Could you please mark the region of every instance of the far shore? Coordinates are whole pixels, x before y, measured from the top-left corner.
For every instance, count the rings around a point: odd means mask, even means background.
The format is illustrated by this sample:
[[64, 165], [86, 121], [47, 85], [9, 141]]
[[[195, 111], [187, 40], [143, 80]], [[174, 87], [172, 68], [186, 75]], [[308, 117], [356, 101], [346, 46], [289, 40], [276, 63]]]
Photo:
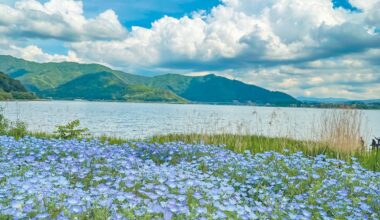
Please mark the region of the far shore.
[[326, 109], [350, 109], [371, 110], [380, 110], [380, 103], [368, 104], [328, 104], [324, 103], [314, 104], [287, 105], [279, 105], [263, 104], [241, 103], [217, 103], [195, 102], [180, 103], [174, 102], [165, 102], [135, 101], [108, 100], [96, 100], [74, 99], [35, 99], [31, 100], [0, 100], [0, 104], [2, 102], [53, 102], [51, 101], [58, 102], [83, 102], [106, 103], [121, 103], [144, 104], [157, 104], [180, 105], [209, 105], [232, 106], [258, 107], [281, 108], [291, 108]]

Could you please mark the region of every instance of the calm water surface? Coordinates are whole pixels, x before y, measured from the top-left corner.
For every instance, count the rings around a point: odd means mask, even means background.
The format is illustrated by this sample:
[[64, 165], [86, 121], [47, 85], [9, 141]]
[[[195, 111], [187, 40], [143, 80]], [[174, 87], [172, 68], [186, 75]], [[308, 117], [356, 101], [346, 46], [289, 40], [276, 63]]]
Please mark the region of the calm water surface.
[[[0, 106], [4, 107], [4, 113], [9, 119], [14, 120], [19, 119], [28, 123], [29, 130], [51, 132], [55, 130], [57, 125], [61, 125], [78, 118], [84, 127], [88, 127], [93, 135], [107, 135], [128, 138], [145, 138], [153, 135], [183, 132], [208, 132], [212, 133], [229, 132], [246, 132], [274, 136], [291, 136], [295, 138], [310, 138], [314, 135], [313, 128], [317, 127], [322, 113], [332, 110], [293, 108], [283, 108], [240, 106], [198, 105], [152, 104], [147, 104], [107, 102], [55, 101], [34, 101], [30, 102], [0, 102]], [[380, 137], [380, 110], [362, 110], [365, 127], [366, 140], [375, 135]]]

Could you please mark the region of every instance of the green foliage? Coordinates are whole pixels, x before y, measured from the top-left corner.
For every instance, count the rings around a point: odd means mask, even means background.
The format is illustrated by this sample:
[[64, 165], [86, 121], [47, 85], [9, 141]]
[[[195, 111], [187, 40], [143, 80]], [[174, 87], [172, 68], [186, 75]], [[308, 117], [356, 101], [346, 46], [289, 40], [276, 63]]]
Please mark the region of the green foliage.
[[24, 86], [19, 82], [21, 81], [15, 80], [11, 78], [5, 74], [0, 72], [0, 88], [4, 91], [10, 93], [8, 92], [16, 91], [23, 92], [27, 92], [27, 91]]
[[37, 96], [32, 93], [26, 92], [9, 92], [11, 93], [5, 92], [0, 89], [0, 100], [33, 100], [37, 98]]
[[0, 100], [9, 100], [18, 99], [27, 100], [34, 99], [37, 97], [33, 94], [28, 92], [27, 91], [24, 86], [19, 82], [21, 81], [15, 80], [13, 79], [3, 73], [0, 72]]
[[2, 110], [4, 109], [0, 108], [0, 135], [5, 135], [12, 136], [16, 138], [21, 138], [27, 135], [28, 133], [27, 129], [27, 125], [26, 123], [19, 120], [13, 122], [6, 119], [2, 112], [4, 111]]
[[141, 102], [145, 101], [152, 102], [185, 102], [185, 100], [171, 92], [163, 89], [158, 89], [142, 85], [129, 85], [112, 73], [108, 72], [101, 72], [82, 76], [52, 90], [45, 91], [45, 96], [49, 96], [62, 99], [75, 99], [98, 100], [109, 100], [130, 101]]
[[232, 80], [214, 75], [213, 74], [204, 76], [195, 77], [191, 77], [173, 74], [165, 75], [154, 77], [149, 84], [155, 87], [167, 89], [186, 99], [194, 102], [219, 103], [254, 103], [263, 105], [268, 103], [276, 105], [281, 105], [300, 104], [297, 100], [287, 94], [279, 92], [273, 92], [254, 85], [250, 85], [236, 80]]
[[123, 98], [127, 101], [137, 101], [158, 102], [168, 102], [183, 103], [188, 102], [184, 99], [178, 96], [172, 92], [167, 90], [140, 85], [132, 85], [126, 87], [126, 94]]
[[12, 94], [5, 92], [1, 90], [0, 91], [0, 100], [12, 100], [13, 99]]
[[16, 121], [11, 123], [11, 125], [8, 130], [7, 133], [7, 135], [12, 136], [17, 138], [21, 138], [27, 135], [28, 133], [27, 128], [27, 124], [24, 122], [18, 120]]
[[80, 121], [78, 120], [74, 120], [74, 121], [67, 123], [69, 124], [57, 126], [57, 129], [56, 134], [57, 134], [59, 138], [66, 139], [80, 139], [89, 136], [87, 128], [79, 128], [80, 126]]
[[32, 100], [37, 98], [35, 94], [28, 92], [22, 92], [14, 91], [16, 92], [11, 92], [12, 98], [18, 100]]
[[59, 138], [57, 134], [52, 133], [48, 133], [39, 131], [37, 132], [33, 132], [29, 131], [28, 134], [28, 136], [37, 137], [35, 138], [44, 139], [54, 139]]
[[102, 143], [107, 143], [111, 145], [121, 145], [127, 143], [128, 143], [128, 141], [124, 139], [116, 137], [111, 137], [104, 135], [103, 135], [98, 138]]
[[116, 75], [123, 75], [125, 82], [134, 84], [142, 78], [142, 77], [116, 71], [104, 66], [96, 64], [80, 64], [71, 62], [53, 63], [40, 63], [32, 62], [8, 56], [0, 55], [0, 70], [13, 78], [20, 80], [30, 91], [37, 92], [56, 88], [73, 80], [79, 77], [90, 74], [101, 72], [110, 72]]
[[2, 110], [4, 109], [0, 108], [0, 135], [6, 135], [9, 127], [9, 123], [8, 119], [6, 119], [2, 112], [4, 111]]

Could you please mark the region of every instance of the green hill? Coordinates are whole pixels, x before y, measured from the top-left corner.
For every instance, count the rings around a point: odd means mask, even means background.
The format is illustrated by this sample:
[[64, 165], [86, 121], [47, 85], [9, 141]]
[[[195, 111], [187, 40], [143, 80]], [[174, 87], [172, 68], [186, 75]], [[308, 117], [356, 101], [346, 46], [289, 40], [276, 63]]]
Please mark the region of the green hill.
[[23, 99], [34, 99], [37, 97], [33, 94], [28, 92], [24, 86], [20, 83], [20, 81], [12, 79], [12, 78], [5, 74], [0, 72], [0, 100], [4, 100]]
[[197, 77], [193, 77], [171, 74], [159, 76], [153, 78], [149, 85], [170, 90], [182, 97], [193, 102], [208, 103], [230, 103], [234, 102], [243, 103], [269, 104], [284, 105], [295, 104], [299, 102], [294, 98], [284, 93], [270, 91], [257, 86], [247, 84], [236, 80], [232, 80], [211, 74], [209, 75]]
[[104, 66], [96, 64], [82, 64], [69, 62], [57, 63], [41, 63], [31, 62], [9, 56], [4, 56], [0, 55], [0, 70], [7, 74], [11, 77], [21, 81], [25, 85], [27, 89], [36, 93], [42, 97], [51, 97], [54, 99], [74, 99], [103, 100], [143, 101], [166, 102], [184, 102], [187, 100], [191, 102], [202, 103], [249, 103], [281, 105], [299, 104], [297, 100], [287, 94], [279, 92], [273, 92], [257, 86], [213, 75], [195, 77], [173, 74], [169, 74], [153, 77], [148, 77], [130, 74], [114, 70]]
[[131, 101], [135, 101], [140, 102], [144, 101], [151, 102], [174, 102], [178, 103], [182, 102], [186, 102], [186, 100], [167, 90], [154, 88], [142, 85], [135, 85], [127, 84], [113, 73], [107, 72], [101, 72], [84, 75], [73, 80], [56, 88], [45, 91], [43, 95], [53, 97], [57, 99], [75, 99], [98, 100], [108, 100]]
[[135, 84], [141, 81], [144, 77], [113, 70], [104, 66], [96, 64], [82, 64], [70, 62], [54, 63], [40, 63], [32, 62], [8, 56], [0, 55], [0, 70], [13, 78], [20, 80], [30, 91], [38, 92], [56, 88], [78, 77], [93, 73], [104, 72], [109, 72], [121, 77], [126, 83]]

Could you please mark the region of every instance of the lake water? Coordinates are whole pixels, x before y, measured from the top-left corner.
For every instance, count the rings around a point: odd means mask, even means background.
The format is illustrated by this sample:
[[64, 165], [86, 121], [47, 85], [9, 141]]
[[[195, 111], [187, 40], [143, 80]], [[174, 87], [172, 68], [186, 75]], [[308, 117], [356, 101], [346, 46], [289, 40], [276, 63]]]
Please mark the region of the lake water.
[[[297, 108], [283, 108], [240, 106], [202, 105], [152, 104], [148, 103], [139, 104], [135, 103], [102, 102], [70, 101], [28, 101], [24, 102], [0, 102], [6, 117], [12, 120], [18, 119], [27, 122], [29, 130], [51, 132], [55, 130], [57, 126], [79, 118], [83, 127], [88, 127], [93, 135], [106, 135], [127, 138], [145, 138], [157, 134], [201, 132], [217, 133], [224, 132], [246, 132], [274, 136], [290, 136], [296, 138], [311, 138], [315, 133], [315, 129], [320, 121], [320, 117], [327, 111], [333, 110]], [[362, 110], [365, 137], [368, 140], [374, 136], [380, 136], [380, 110]]]

